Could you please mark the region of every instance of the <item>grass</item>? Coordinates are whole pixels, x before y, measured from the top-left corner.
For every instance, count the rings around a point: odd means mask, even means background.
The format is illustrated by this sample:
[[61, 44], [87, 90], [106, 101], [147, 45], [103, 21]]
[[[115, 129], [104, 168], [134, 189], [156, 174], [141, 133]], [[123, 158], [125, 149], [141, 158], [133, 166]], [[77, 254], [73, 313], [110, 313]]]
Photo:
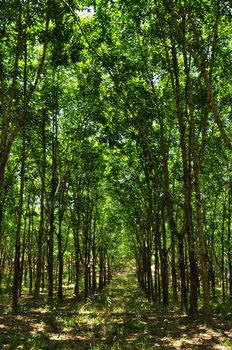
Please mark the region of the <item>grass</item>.
[[213, 350], [232, 349], [231, 319], [214, 318], [214, 328], [208, 328], [199, 321], [192, 321], [178, 311], [165, 308], [154, 308], [146, 299], [142, 291], [138, 288], [134, 275], [127, 271], [116, 276], [106, 289], [99, 294], [90, 299], [85, 303], [74, 303], [69, 300], [62, 303], [46, 304], [42, 299], [36, 304], [29, 298], [22, 300], [22, 313], [16, 317], [9, 312], [9, 304], [1, 305], [0, 324], [0, 349], [30, 349], [34, 350], [45, 349], [95, 349], [130, 350], [157, 349], [196, 349]]

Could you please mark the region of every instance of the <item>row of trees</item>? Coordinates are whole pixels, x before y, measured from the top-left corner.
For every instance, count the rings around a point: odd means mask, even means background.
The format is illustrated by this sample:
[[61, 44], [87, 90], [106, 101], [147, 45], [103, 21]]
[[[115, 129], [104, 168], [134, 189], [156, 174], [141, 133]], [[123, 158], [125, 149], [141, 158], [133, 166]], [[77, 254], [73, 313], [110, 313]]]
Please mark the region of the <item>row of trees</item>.
[[[202, 295], [205, 319], [211, 320], [211, 301], [218, 296], [218, 286], [223, 300], [232, 295], [231, 228], [231, 80], [229, 69], [231, 39], [229, 30], [231, 11], [229, 3], [213, 0], [200, 2], [148, 1], [99, 1], [84, 3], [49, 1], [32, 6], [33, 1], [4, 3], [4, 20], [1, 26], [1, 107], [2, 115], [0, 191], [1, 275], [12, 270], [14, 261], [13, 304], [16, 311], [21, 282], [30, 280], [30, 291], [34, 280], [34, 294], [38, 296], [47, 265], [48, 295], [53, 296], [54, 271], [57, 271], [58, 295], [62, 297], [62, 279], [66, 270], [75, 272], [75, 294], [78, 295], [80, 267], [83, 268], [85, 297], [96, 290], [96, 276], [98, 275], [100, 289], [110, 276], [113, 256], [117, 256], [115, 245], [121, 241], [128, 241], [128, 256], [132, 248], [136, 260], [138, 281], [151, 300], [169, 304], [169, 287], [172, 286], [172, 302], [179, 305], [193, 317], [197, 317], [199, 296]], [[12, 254], [12, 231], [15, 242], [14, 258]], [[73, 270], [70, 256], [74, 257], [75, 265]]]
[[[62, 103], [60, 93], [64, 87], [58, 72], [53, 75], [52, 83], [46, 80], [34, 100], [33, 122], [19, 131], [11, 156], [8, 163], [2, 195], [2, 203], [3, 207], [1, 233], [1, 283], [10, 286], [13, 282], [13, 308], [16, 312], [18, 305], [18, 297], [21, 293], [23, 287], [27, 287], [34, 296], [38, 299], [41, 289], [47, 288], [49, 298], [53, 297], [55, 283], [59, 299], [63, 298], [63, 283], [74, 284], [74, 295], [78, 299], [82, 288], [85, 298], [102, 288], [111, 277], [112, 264], [115, 260], [111, 253], [115, 248], [116, 242], [121, 240], [115, 236], [121, 225], [120, 220], [115, 220], [113, 228], [110, 221], [114, 214], [114, 207], [106, 197], [104, 189], [105, 184], [102, 179], [104, 170], [102, 148], [93, 138], [91, 130], [87, 126], [90, 121], [80, 114], [78, 123], [72, 123], [71, 118], [67, 121], [67, 114], [76, 113], [70, 105], [61, 107]], [[66, 101], [73, 98], [68, 94], [62, 97]]]

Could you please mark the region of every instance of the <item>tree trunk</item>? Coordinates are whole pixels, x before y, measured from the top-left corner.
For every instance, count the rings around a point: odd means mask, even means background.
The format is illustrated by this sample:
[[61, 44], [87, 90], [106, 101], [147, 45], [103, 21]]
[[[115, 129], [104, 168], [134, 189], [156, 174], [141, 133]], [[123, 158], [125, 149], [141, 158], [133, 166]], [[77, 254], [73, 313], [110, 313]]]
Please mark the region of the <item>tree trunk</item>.
[[103, 289], [104, 285], [104, 257], [103, 252], [100, 251], [99, 256], [99, 291], [101, 291]]
[[17, 314], [18, 308], [18, 301], [20, 285], [21, 267], [20, 256], [21, 258], [21, 228], [22, 224], [23, 206], [24, 200], [23, 198], [24, 194], [25, 172], [26, 147], [25, 136], [25, 128], [23, 133], [22, 152], [21, 168], [20, 175], [20, 186], [19, 203], [17, 213], [17, 223], [15, 241], [15, 245], [14, 268], [13, 285], [12, 292], [12, 311]]
[[[26, 242], [26, 232], [27, 216], [28, 210], [27, 208], [26, 214], [24, 220], [24, 224], [23, 235], [22, 244], [21, 261], [20, 281], [19, 294], [20, 298], [21, 296], [23, 280], [23, 276], [24, 271], [25, 269], [25, 277], [26, 275], [26, 269], [24, 268], [25, 264], [25, 260]], [[26, 279], [26, 278], [24, 279], [25, 281]]]
[[[208, 279], [207, 258], [205, 246], [206, 246], [204, 227], [203, 214], [201, 196], [201, 190], [199, 176], [200, 166], [198, 157], [196, 149], [196, 137], [194, 109], [192, 97], [192, 92], [190, 76], [190, 64], [187, 59], [187, 55], [185, 46], [185, 39], [183, 43], [183, 52], [185, 69], [186, 81], [186, 90], [187, 100], [189, 108], [190, 122], [190, 149], [192, 156], [193, 163], [193, 167], [195, 195], [196, 204], [197, 220], [197, 224], [200, 247], [200, 261], [202, 280], [203, 293], [204, 305], [204, 315], [207, 322], [211, 322], [212, 315], [211, 314], [209, 287]], [[185, 38], [185, 32], [183, 36]], [[184, 18], [183, 21], [185, 23]]]
[[188, 307], [187, 298], [187, 290], [186, 271], [184, 253], [184, 245], [183, 234], [179, 234], [178, 240], [179, 266], [180, 275], [181, 293], [181, 310], [183, 311], [187, 311]]
[[164, 180], [165, 194], [165, 204], [167, 208], [168, 220], [171, 236], [171, 269], [172, 281], [173, 303], [175, 305], [177, 305], [178, 301], [177, 285], [176, 262], [175, 252], [176, 250], [175, 245], [177, 234], [176, 225], [173, 214], [173, 203], [170, 199], [168, 193], [170, 193], [169, 179], [168, 158], [168, 148], [165, 142], [164, 132], [163, 117], [162, 119], [163, 112], [159, 118], [160, 126], [160, 139], [162, 159], [162, 164]]
[[75, 251], [75, 284], [74, 291], [75, 299], [78, 299], [79, 297], [79, 287], [80, 269], [80, 259], [79, 255], [80, 253], [79, 244], [79, 240], [78, 229], [79, 231], [78, 225], [76, 229], [74, 232]]
[[43, 152], [42, 159], [41, 180], [40, 203], [40, 220], [39, 231], [37, 241], [37, 256], [36, 271], [36, 275], [35, 286], [34, 295], [36, 299], [39, 297], [40, 293], [41, 276], [43, 260], [43, 251], [45, 220], [45, 203], [44, 205], [45, 197], [45, 185], [46, 163], [46, 138], [45, 134], [46, 116], [46, 111], [44, 110], [42, 114], [42, 125], [41, 129], [42, 141], [42, 146]]
[[53, 272], [54, 256], [53, 258], [54, 250], [54, 243], [55, 221], [55, 206], [57, 186], [57, 150], [58, 144], [57, 140], [58, 136], [58, 123], [57, 119], [58, 107], [58, 87], [56, 87], [55, 108], [53, 113], [52, 128], [52, 167], [51, 190], [50, 197], [49, 220], [49, 226], [48, 249], [48, 255], [47, 259], [48, 263], [48, 296], [50, 299], [53, 297], [54, 281]]
[[192, 188], [191, 173], [189, 167], [189, 162], [187, 149], [186, 142], [186, 130], [181, 100], [180, 93], [179, 71], [175, 45], [176, 44], [172, 43], [172, 53], [173, 67], [175, 79], [174, 84], [174, 90], [177, 110], [178, 122], [180, 134], [180, 144], [182, 156], [183, 168], [184, 195], [185, 197], [185, 229], [187, 234], [188, 240], [189, 266], [190, 264], [190, 303], [189, 314], [192, 318], [196, 318], [198, 315], [198, 276], [196, 260], [195, 255], [195, 251], [194, 236], [192, 218], [192, 206], [191, 202], [192, 194]]
[[162, 290], [163, 304], [164, 305], [168, 305], [169, 300], [168, 287], [169, 283], [168, 282], [168, 265], [167, 256], [166, 237], [165, 219], [164, 210], [164, 206], [163, 204], [161, 208], [162, 228], [162, 246], [160, 241], [160, 251], [161, 271]]
[[61, 300], [63, 299], [63, 268], [64, 270], [63, 261], [62, 242], [62, 221], [63, 217], [62, 213], [60, 213], [59, 218], [58, 232], [57, 236], [58, 240], [58, 299]]
[[97, 289], [97, 285], [96, 268], [96, 217], [94, 220], [93, 236], [92, 249], [92, 293], [93, 295], [96, 291]]
[[229, 278], [229, 294], [231, 301], [232, 299], [232, 268], [231, 249], [231, 243], [232, 245], [231, 238], [231, 207], [232, 189], [232, 177], [230, 177], [229, 180], [228, 199], [228, 215], [227, 219], [228, 225], [228, 247], [227, 252], [228, 260]]

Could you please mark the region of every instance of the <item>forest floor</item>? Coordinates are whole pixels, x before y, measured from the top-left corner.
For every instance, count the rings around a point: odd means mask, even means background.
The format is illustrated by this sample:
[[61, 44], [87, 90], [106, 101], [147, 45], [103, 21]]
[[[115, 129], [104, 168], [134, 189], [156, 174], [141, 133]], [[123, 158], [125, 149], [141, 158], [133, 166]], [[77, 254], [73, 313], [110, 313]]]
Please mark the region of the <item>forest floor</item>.
[[218, 317], [214, 319], [214, 326], [209, 328], [200, 321], [191, 321], [187, 316], [182, 314], [177, 310], [171, 310], [162, 308], [158, 310], [147, 301], [144, 295], [138, 287], [133, 273], [127, 272], [116, 275], [113, 280], [104, 291], [95, 296], [85, 303], [76, 304], [67, 299], [60, 305], [50, 305], [34, 304], [31, 299], [23, 299], [21, 313], [15, 316], [10, 313], [9, 305], [0, 304], [0, 349], [82, 349], [120, 349], [124, 350], [147, 349], [194, 349], [215, 350], [232, 349], [232, 322], [231, 317], [225, 318]]

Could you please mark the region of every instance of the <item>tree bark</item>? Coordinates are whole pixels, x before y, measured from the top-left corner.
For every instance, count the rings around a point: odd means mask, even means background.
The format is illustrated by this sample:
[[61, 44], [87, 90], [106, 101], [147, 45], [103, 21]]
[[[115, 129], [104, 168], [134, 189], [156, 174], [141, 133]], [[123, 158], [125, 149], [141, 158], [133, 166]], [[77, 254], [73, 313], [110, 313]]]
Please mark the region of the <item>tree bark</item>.
[[176, 262], [176, 251], [175, 244], [177, 236], [177, 231], [173, 213], [173, 203], [170, 199], [168, 193], [170, 193], [169, 177], [168, 160], [168, 154], [167, 145], [165, 144], [164, 129], [162, 114], [159, 119], [160, 125], [160, 143], [162, 158], [162, 164], [164, 180], [164, 187], [168, 190], [165, 193], [165, 204], [167, 208], [168, 220], [171, 236], [171, 265], [172, 283], [173, 301], [174, 305], [177, 305], [178, 301], [177, 285]]
[[56, 92], [54, 98], [54, 106], [52, 122], [52, 158], [51, 181], [50, 203], [49, 208], [49, 224], [48, 247], [48, 255], [47, 259], [48, 267], [48, 296], [51, 300], [53, 298], [54, 280], [53, 272], [54, 266], [54, 244], [55, 222], [55, 215], [56, 195], [58, 190], [57, 171], [58, 142], [58, 91], [59, 75], [58, 71], [58, 80], [56, 83]]
[[36, 271], [36, 275], [34, 295], [36, 299], [39, 297], [40, 293], [41, 278], [43, 259], [43, 246], [44, 240], [45, 218], [45, 190], [46, 192], [45, 186], [46, 164], [46, 137], [45, 133], [46, 119], [46, 111], [45, 109], [42, 113], [42, 124], [41, 128], [42, 146], [43, 153], [42, 154], [41, 177], [40, 203], [40, 220], [39, 231], [37, 241], [37, 256]]
[[185, 18], [184, 15], [182, 19], [183, 27], [183, 51], [184, 63], [186, 79], [186, 96], [189, 109], [190, 122], [190, 151], [192, 156], [193, 166], [194, 182], [196, 207], [197, 217], [197, 224], [198, 234], [200, 246], [200, 261], [202, 280], [203, 293], [204, 305], [204, 315], [207, 322], [211, 322], [212, 316], [211, 312], [210, 299], [209, 289], [208, 274], [207, 262], [205, 233], [204, 230], [204, 225], [202, 205], [201, 196], [201, 191], [199, 175], [200, 167], [196, 147], [196, 132], [194, 110], [192, 95], [191, 81], [190, 76], [190, 62], [188, 62], [185, 39]]
[[192, 218], [192, 206], [191, 202], [192, 196], [192, 188], [191, 173], [189, 167], [189, 162], [186, 143], [186, 129], [182, 107], [180, 94], [180, 90], [179, 71], [177, 58], [176, 49], [174, 42], [172, 44], [172, 54], [173, 70], [175, 78], [174, 83], [174, 91], [176, 103], [177, 110], [178, 122], [180, 134], [180, 144], [182, 156], [183, 168], [184, 195], [185, 197], [185, 229], [187, 234], [188, 240], [189, 266], [190, 264], [190, 304], [189, 313], [192, 318], [196, 318], [198, 315], [198, 276], [195, 252], [194, 236]]
[[15, 245], [14, 268], [13, 286], [12, 291], [12, 311], [17, 314], [18, 308], [18, 301], [20, 285], [21, 267], [21, 263], [20, 259], [21, 255], [21, 237], [22, 217], [23, 213], [24, 195], [25, 173], [26, 148], [25, 133], [25, 128], [23, 131], [22, 151], [22, 155], [20, 175], [20, 186], [19, 203], [17, 213], [17, 223], [15, 241]]
[[230, 176], [229, 180], [228, 199], [228, 215], [227, 219], [228, 225], [228, 247], [227, 252], [228, 260], [229, 278], [229, 296], [232, 301], [232, 268], [231, 249], [231, 243], [232, 245], [231, 238], [231, 208], [232, 190], [232, 177]]
[[163, 305], [168, 305], [169, 301], [169, 297], [168, 288], [169, 284], [168, 271], [168, 255], [166, 243], [166, 234], [165, 221], [164, 204], [161, 209], [162, 225], [162, 238], [161, 257], [161, 265], [162, 285], [162, 289], [163, 301]]

